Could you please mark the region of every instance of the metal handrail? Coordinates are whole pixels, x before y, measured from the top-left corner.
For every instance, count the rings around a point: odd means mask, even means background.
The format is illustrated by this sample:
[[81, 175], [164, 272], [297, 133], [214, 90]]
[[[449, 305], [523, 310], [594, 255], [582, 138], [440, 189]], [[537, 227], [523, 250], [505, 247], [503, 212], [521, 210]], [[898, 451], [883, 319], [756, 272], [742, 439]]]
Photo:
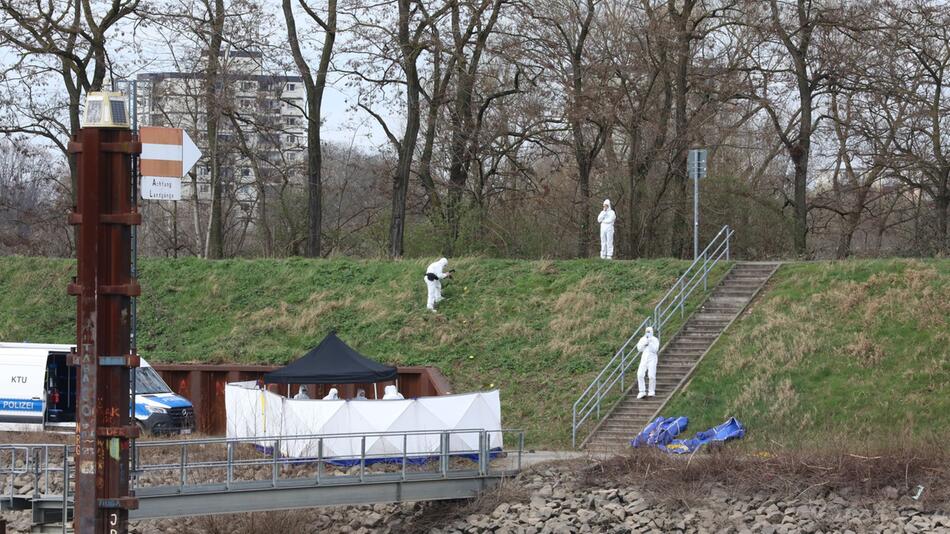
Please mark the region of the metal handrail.
[[[521, 470], [525, 436], [523, 430], [472, 428], [456, 429], [278, 436], [268, 436], [139, 441], [135, 454], [139, 456], [132, 485], [137, 490], [146, 490], [153, 493], [208, 493], [209, 485], [217, 487], [211, 491], [226, 492], [239, 489], [242, 482], [271, 482], [271, 487], [276, 488], [305, 479], [314, 486], [360, 484], [396, 477], [401, 481], [440, 478], [511, 476]], [[62, 496], [64, 513], [71, 505], [73, 475], [71, 461], [75, 446], [59, 444], [0, 444], [0, 476], [10, 475], [10, 496], [2, 495], [2, 499], [14, 498], [13, 477], [32, 474], [35, 495], [58, 497], [50, 483], [50, 474], [56, 474], [65, 480]], [[311, 440], [318, 443], [317, 456], [313, 458], [299, 458], [286, 456], [281, 453], [280, 443], [295, 440]], [[324, 443], [332, 446], [333, 440], [359, 440], [360, 446], [357, 453], [331, 456], [325, 454]], [[384, 438], [403, 445], [396, 453], [368, 452], [368, 440]], [[408, 443], [412, 437], [438, 436], [438, 450], [414, 450]], [[358, 475], [352, 475], [328, 472], [325, 467], [341, 460], [358, 466]], [[258, 448], [253, 458], [238, 458], [235, 454], [237, 446], [269, 444], [269, 451]], [[144, 483], [139, 477], [158, 470], [177, 474], [173, 479], [163, 477], [158, 484]], [[511, 447], [491, 450], [492, 435], [511, 436], [517, 439]], [[414, 472], [407, 468], [424, 457], [438, 463], [436, 470]], [[142, 458], [150, 451], [180, 451], [176, 460]], [[376, 472], [370, 464], [383, 458], [392, 459], [399, 469]], [[283, 467], [316, 466], [304, 476], [285, 476]], [[263, 478], [246, 479], [237, 477], [234, 471], [260, 472], [261, 467], [268, 471]], [[451, 436], [478, 435], [471, 445], [459, 444]], [[512, 462], [506, 466], [492, 465], [492, 460], [501, 452]], [[451, 460], [461, 455], [472, 459], [472, 464], [457, 465]], [[189, 447], [205, 449], [204, 458], [188, 452]], [[59, 454], [51, 459], [50, 450], [61, 451], [63, 464], [59, 465]], [[195, 479], [197, 474], [214, 477], [213, 481]], [[217, 450], [207, 451], [208, 446], [220, 446]], [[6, 494], [5, 488], [0, 488], [0, 494]]]
[[603, 404], [613, 388], [619, 383], [621, 393], [626, 391], [626, 375], [628, 370], [637, 361], [634, 340], [638, 338], [647, 327], [653, 327], [656, 335], [660, 336], [663, 329], [678, 310], [684, 316], [687, 300], [702, 283], [705, 292], [708, 287], [708, 274], [723, 258], [728, 261], [730, 257], [730, 241], [734, 231], [728, 225], [723, 227], [653, 308], [653, 312], [638, 326], [573, 404], [572, 409], [572, 446], [577, 447], [578, 430], [593, 416], [600, 418]]
[[[32, 497], [61, 498], [62, 504], [62, 517], [67, 518], [72, 496], [70, 485], [75, 483], [75, 477], [70, 468], [70, 461], [74, 456], [75, 446], [66, 444], [1, 444], [0, 449], [0, 475], [9, 481], [9, 493], [0, 494], [0, 501], [6, 501], [12, 505], [15, 498], [24, 496], [16, 494], [15, 481], [18, 476], [32, 474], [33, 493]], [[62, 465], [58, 466], [57, 462], [49, 457], [52, 450], [59, 452], [62, 459]], [[62, 478], [61, 494], [54, 493], [53, 484], [56, 478]], [[68, 531], [68, 522], [64, 519], [61, 523], [63, 533]], [[4, 462], [7, 457], [10, 461], [9, 466]], [[22, 452], [22, 458], [17, 454]]]
[[[209, 482], [191, 483], [188, 475], [211, 469], [223, 469], [222, 480], [215, 481], [228, 491], [236, 481], [234, 477], [235, 468], [265, 467], [269, 470], [271, 486], [277, 488], [285, 479], [280, 477], [281, 467], [315, 464], [314, 484], [358, 484], [375, 475], [367, 470], [368, 462], [384, 458], [397, 458], [396, 463], [401, 463], [400, 480], [418, 479], [419, 475], [407, 471], [408, 464], [419, 458], [438, 458], [440, 479], [452, 476], [449, 459], [459, 455], [477, 456], [478, 476], [511, 475], [520, 470], [524, 444], [523, 430], [469, 428], [459, 429], [318, 434], [314, 435], [260, 436], [151, 441], [140, 442], [135, 455], [142, 455], [150, 449], [179, 450], [178, 459], [168, 462], [149, 463], [141, 458], [136, 458], [136, 478], [151, 472], [177, 473], [178, 483], [155, 486], [136, 483], [136, 489], [163, 490], [170, 489], [177, 493], [187, 493], [192, 490], [205, 491]], [[517, 455], [517, 469], [497, 471], [491, 468], [489, 460], [495, 452], [490, 447], [492, 434], [516, 434], [518, 448], [505, 453]], [[317, 442], [317, 456], [313, 458], [300, 458], [281, 455], [281, 444], [301, 440]], [[360, 440], [359, 453], [337, 455], [332, 457], [324, 455], [324, 445], [335, 440]], [[404, 444], [398, 453], [370, 453], [366, 450], [367, 438], [389, 438]], [[339, 461], [351, 462], [359, 467], [357, 477], [329, 476], [323, 470], [324, 466]], [[407, 446], [408, 437], [439, 436], [439, 448], [437, 452], [422, 450], [411, 451]], [[195, 460], [189, 458], [188, 447], [214, 445], [225, 446], [218, 458]], [[235, 446], [243, 444], [264, 448], [264, 455], [256, 458], [238, 459], [234, 458]], [[478, 434], [478, 449], [452, 447], [451, 435]]]

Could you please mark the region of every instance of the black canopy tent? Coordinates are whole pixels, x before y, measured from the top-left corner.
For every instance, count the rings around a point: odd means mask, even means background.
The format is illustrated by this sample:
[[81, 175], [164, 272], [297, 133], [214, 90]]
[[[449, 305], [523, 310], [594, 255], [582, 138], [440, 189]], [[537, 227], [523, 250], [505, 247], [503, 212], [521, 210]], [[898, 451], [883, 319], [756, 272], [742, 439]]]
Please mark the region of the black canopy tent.
[[368, 359], [350, 347], [337, 337], [335, 332], [330, 332], [318, 345], [303, 356], [284, 367], [264, 375], [264, 383], [291, 384], [340, 384], [373, 383], [397, 379], [397, 369]]

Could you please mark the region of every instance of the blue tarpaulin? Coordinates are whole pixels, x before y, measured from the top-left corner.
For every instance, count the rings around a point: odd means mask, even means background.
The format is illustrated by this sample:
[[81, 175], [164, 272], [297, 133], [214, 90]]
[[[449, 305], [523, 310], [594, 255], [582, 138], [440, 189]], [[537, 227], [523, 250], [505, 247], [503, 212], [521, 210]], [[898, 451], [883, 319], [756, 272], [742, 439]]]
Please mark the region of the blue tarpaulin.
[[669, 418], [659, 417], [644, 428], [631, 442], [632, 447], [657, 446], [664, 446], [672, 441], [677, 435], [686, 430], [688, 423], [688, 417], [671, 417]]
[[745, 432], [743, 425], [733, 417], [721, 424], [708, 430], [697, 433], [693, 438], [686, 440], [673, 438], [685, 429], [689, 420], [685, 417], [667, 418], [659, 417], [646, 426], [630, 443], [634, 447], [654, 446], [669, 453], [680, 454], [693, 452], [704, 445], [713, 442], [723, 442], [744, 437]]

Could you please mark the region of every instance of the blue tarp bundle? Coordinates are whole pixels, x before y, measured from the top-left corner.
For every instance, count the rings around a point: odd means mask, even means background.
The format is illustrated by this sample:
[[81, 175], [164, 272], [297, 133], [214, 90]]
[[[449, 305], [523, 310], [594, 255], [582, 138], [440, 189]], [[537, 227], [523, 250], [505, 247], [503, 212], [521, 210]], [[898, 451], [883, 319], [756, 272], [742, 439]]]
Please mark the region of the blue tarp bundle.
[[655, 446], [669, 453], [680, 454], [691, 453], [709, 442], [723, 442], [744, 437], [745, 432], [743, 425], [733, 417], [721, 424], [708, 430], [697, 433], [691, 440], [673, 439], [676, 435], [686, 429], [688, 419], [686, 417], [668, 418], [659, 417], [646, 426], [637, 437], [630, 441], [633, 447]]
[[677, 435], [686, 430], [688, 423], [688, 417], [673, 417], [669, 418], [659, 417], [646, 426], [631, 442], [632, 447], [656, 446], [661, 447], [666, 445], [672, 441]]

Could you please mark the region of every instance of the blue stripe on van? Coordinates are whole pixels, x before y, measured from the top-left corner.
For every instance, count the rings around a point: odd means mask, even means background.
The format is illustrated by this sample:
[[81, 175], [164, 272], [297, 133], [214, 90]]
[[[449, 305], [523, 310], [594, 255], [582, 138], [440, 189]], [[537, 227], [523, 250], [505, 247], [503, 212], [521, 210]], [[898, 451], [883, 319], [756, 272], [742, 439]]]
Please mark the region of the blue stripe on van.
[[38, 412], [42, 412], [43, 408], [43, 401], [40, 400], [24, 399], [0, 398], [0, 411], [15, 411]]

